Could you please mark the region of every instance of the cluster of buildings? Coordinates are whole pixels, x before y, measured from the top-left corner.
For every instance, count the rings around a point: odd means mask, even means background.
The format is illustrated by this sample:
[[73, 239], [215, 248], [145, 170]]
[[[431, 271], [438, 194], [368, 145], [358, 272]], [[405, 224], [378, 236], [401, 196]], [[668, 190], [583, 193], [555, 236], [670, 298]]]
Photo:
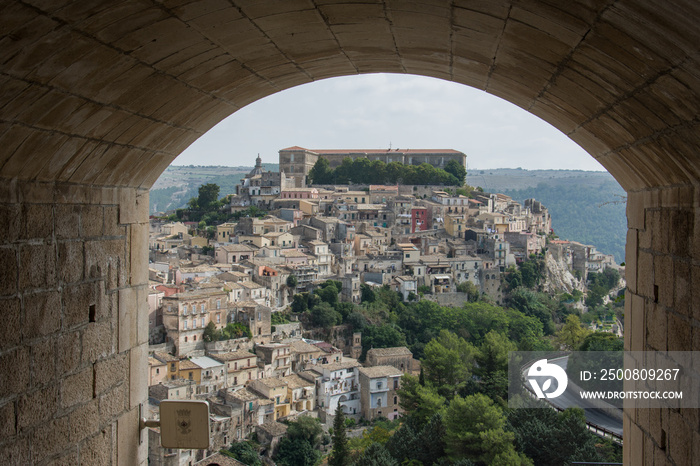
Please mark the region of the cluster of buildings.
[[[469, 197], [428, 186], [306, 186], [306, 175], [323, 152], [291, 147], [280, 151], [280, 172], [265, 172], [258, 156], [255, 168], [242, 180], [228, 207], [234, 212], [257, 206], [270, 212], [262, 218], [247, 217], [217, 226], [215, 238], [198, 237], [195, 225], [151, 220], [149, 317], [151, 352], [149, 393], [154, 407], [163, 399], [208, 399], [212, 414], [212, 452], [253, 432], [274, 445], [286, 428], [277, 421], [301, 414], [314, 415], [326, 421], [341, 407], [348, 415], [368, 419], [380, 416], [391, 418], [400, 415], [397, 391], [401, 375], [419, 367], [406, 348], [372, 349], [364, 365], [356, 361], [361, 351], [361, 335], [346, 326], [324, 335], [325, 343], [296, 322], [275, 324], [275, 313], [287, 308], [296, 292], [311, 291], [329, 278], [342, 283], [340, 300], [359, 304], [362, 282], [371, 286], [388, 286], [408, 301], [423, 296], [443, 302], [463, 299], [456, 289], [466, 281], [498, 302], [501, 298], [501, 275], [510, 266], [548, 248], [565, 267], [583, 274], [613, 264], [612, 257], [599, 254], [593, 247], [571, 242], [547, 241], [552, 221], [546, 207], [532, 198], [520, 204], [506, 195], [476, 192]], [[456, 151], [423, 151], [419, 154], [376, 154], [376, 157], [415, 157], [419, 161], [432, 160], [437, 167], [450, 157], [462, 158]], [[175, 464], [165, 456], [187, 454], [153, 448], [152, 464]], [[212, 332], [228, 332], [228, 340], [212, 341]], [[157, 429], [151, 429], [152, 445], [159, 445]], [[245, 328], [252, 337], [230, 333]], [[362, 151], [345, 151], [362, 157]]]

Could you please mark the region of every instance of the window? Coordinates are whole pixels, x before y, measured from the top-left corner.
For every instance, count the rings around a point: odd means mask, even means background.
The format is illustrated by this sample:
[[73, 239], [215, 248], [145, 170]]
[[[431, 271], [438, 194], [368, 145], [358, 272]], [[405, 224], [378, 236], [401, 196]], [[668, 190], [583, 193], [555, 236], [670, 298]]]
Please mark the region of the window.
[[193, 318], [192, 323], [192, 329], [197, 328], [197, 319], [195, 318]]
[[383, 384], [381, 383], [383, 382], [377, 382], [377, 389], [381, 389]]
[[206, 326], [205, 321], [205, 317], [202, 317], [201, 320], [201, 326], [204, 327]]
[[171, 371], [175, 371], [176, 369], [175, 363], [171, 363]]
[[186, 330], [188, 329], [188, 322], [189, 321], [185, 320], [183, 322], [183, 329]]
[[156, 368], [156, 374], [159, 374], [159, 368]]
[[217, 314], [217, 323], [220, 323], [221, 321], [221, 315], [219, 314]]
[[200, 312], [203, 313], [205, 312], [205, 306], [206, 305], [202, 304], [200, 306]]
[[396, 396], [394, 396], [394, 399], [393, 402], [395, 406], [398, 402], [398, 397]]
[[193, 372], [189, 372], [189, 380], [193, 380]]
[[377, 407], [381, 407], [382, 406], [381, 399], [382, 398], [378, 398], [377, 401]]
[[183, 314], [186, 315], [188, 314], [188, 307], [185, 303], [185, 305], [183, 305]]

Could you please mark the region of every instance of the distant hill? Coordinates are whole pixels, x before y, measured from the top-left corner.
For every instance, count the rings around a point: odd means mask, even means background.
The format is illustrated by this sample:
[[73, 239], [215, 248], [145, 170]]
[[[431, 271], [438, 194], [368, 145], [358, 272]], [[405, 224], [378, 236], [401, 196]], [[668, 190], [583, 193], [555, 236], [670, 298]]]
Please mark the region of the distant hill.
[[474, 169], [470, 169], [467, 178], [467, 184], [474, 186], [481, 186], [485, 191], [503, 193], [519, 201], [529, 198], [534, 198], [542, 202], [549, 210], [552, 216], [554, 232], [561, 238], [594, 245], [602, 252], [614, 255], [618, 263], [623, 262], [627, 228], [626, 221], [626, 193], [609, 173], [574, 170]]
[[[244, 176], [252, 170], [252, 166], [248, 167], [240, 166], [236, 167], [218, 166], [176, 166], [170, 165], [161, 175], [153, 186], [150, 192], [150, 213], [163, 212], [185, 207], [190, 198], [198, 196], [198, 189], [202, 184], [214, 183], [220, 186], [220, 198], [230, 194], [235, 194], [237, 185]], [[270, 171], [279, 171], [279, 165], [262, 163], [263, 169]]]

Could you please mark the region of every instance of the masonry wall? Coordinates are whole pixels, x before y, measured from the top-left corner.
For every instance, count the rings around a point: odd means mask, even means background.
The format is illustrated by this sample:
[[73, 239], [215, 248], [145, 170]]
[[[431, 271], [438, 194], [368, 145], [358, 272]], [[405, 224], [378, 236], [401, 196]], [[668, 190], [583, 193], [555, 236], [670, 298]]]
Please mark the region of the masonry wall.
[[0, 346], [0, 464], [67, 464], [74, 465], [145, 464], [147, 439], [140, 445], [138, 428], [139, 406], [147, 397], [147, 343], [148, 339], [147, 272], [148, 193], [131, 188], [98, 188], [67, 184], [3, 182], [0, 186], [0, 222], [3, 227], [0, 231], [0, 304], [5, 330]]
[[[625, 320], [625, 348], [634, 351], [700, 351], [700, 208], [698, 190], [689, 186], [657, 189], [628, 193], [627, 209], [628, 227], [626, 258], [626, 278], [627, 282]], [[624, 465], [649, 465], [668, 464], [687, 465], [700, 463], [700, 409], [679, 409], [670, 407], [662, 409], [647, 409], [625, 410], [623, 429], [625, 434]]]

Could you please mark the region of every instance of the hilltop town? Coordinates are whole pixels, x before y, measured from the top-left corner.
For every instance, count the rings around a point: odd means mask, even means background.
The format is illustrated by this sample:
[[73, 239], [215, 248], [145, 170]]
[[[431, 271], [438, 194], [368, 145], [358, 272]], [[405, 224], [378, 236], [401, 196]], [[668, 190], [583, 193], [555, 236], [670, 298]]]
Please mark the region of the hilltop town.
[[355, 151], [315, 151], [296, 147], [280, 150], [280, 172], [264, 171], [260, 158], [227, 199], [226, 213], [239, 214], [239, 220], [202, 228], [201, 222], [153, 216], [150, 227], [149, 300], [149, 398], [153, 411], [163, 399], [206, 399], [210, 402], [212, 443], [208, 452], [159, 449], [159, 429], [149, 428], [150, 464], [165, 464], [166, 456], [198, 460], [252, 434], [272, 453], [288, 427], [280, 421], [310, 414], [329, 426], [338, 408], [354, 420], [393, 419], [403, 414], [398, 392], [402, 374], [420, 374], [420, 363], [406, 346], [363, 349], [363, 333], [350, 324], [324, 323], [302, 311], [308, 308], [309, 297], [334, 288], [336, 301], [360, 305], [371, 290], [391, 290], [404, 302], [428, 300], [447, 306], [458, 305], [476, 296], [503, 303], [505, 274], [535, 256], [547, 264], [543, 290], [584, 291], [587, 274], [616, 266], [613, 257], [598, 252], [594, 246], [556, 239], [547, 207], [533, 198], [519, 203], [506, 195], [446, 186], [411, 184], [308, 184], [317, 161], [332, 153], [330, 169], [340, 166], [343, 158], [363, 158], [410, 164], [412, 156], [421, 157], [420, 162], [444, 169], [446, 156], [463, 164], [464, 155], [455, 151], [368, 154]]

